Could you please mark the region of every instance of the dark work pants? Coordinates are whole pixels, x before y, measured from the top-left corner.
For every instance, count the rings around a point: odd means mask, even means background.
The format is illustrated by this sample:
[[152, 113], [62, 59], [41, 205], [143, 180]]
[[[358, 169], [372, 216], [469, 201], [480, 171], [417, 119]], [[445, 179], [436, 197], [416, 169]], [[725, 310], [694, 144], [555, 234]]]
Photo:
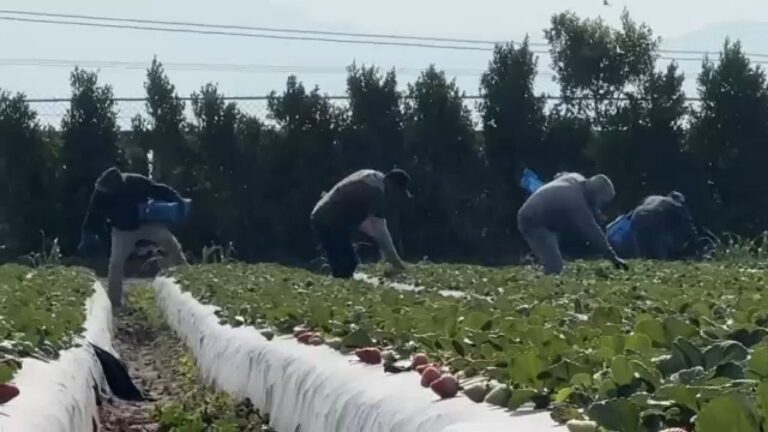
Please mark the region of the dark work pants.
[[358, 258], [353, 246], [351, 236], [351, 230], [347, 228], [332, 227], [317, 223], [313, 223], [312, 228], [322, 247], [325, 252], [327, 260], [331, 268], [333, 277], [347, 279], [352, 277], [358, 265]]

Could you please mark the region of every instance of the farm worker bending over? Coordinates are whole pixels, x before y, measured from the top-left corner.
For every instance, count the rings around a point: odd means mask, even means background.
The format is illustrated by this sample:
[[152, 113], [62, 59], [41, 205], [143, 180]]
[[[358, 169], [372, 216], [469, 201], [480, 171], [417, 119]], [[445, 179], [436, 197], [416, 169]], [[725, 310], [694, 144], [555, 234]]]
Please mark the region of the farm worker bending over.
[[108, 270], [108, 294], [114, 308], [120, 308], [122, 304], [122, 282], [125, 262], [139, 240], [147, 240], [155, 243], [161, 247], [174, 265], [186, 263], [180, 244], [165, 224], [145, 221], [140, 218], [139, 206], [151, 200], [155, 200], [183, 204], [183, 198], [173, 189], [166, 185], [157, 183], [142, 175], [123, 173], [113, 167], [106, 170], [98, 177], [84, 221], [82, 229], [82, 238], [78, 250], [84, 250], [90, 243], [98, 242], [97, 233], [106, 221], [111, 228], [111, 249]]
[[374, 239], [389, 263], [397, 270], [405, 270], [405, 265], [396, 251], [386, 220], [388, 200], [392, 198], [411, 197], [407, 188], [410, 181], [409, 175], [401, 169], [393, 169], [385, 175], [380, 172], [372, 170], [360, 170], [350, 175], [339, 182], [327, 193], [323, 195], [312, 211], [311, 218], [312, 227], [325, 252], [334, 277], [341, 278], [351, 278], [358, 264], [358, 259], [352, 243], [352, 235], [355, 230], [360, 230]]
[[615, 238], [609, 237], [612, 245], [622, 257], [631, 258], [642, 258], [662, 260], [672, 259], [686, 248], [690, 242], [696, 241], [697, 232], [685, 202], [685, 197], [681, 192], [673, 191], [666, 196], [654, 195], [646, 197], [641, 204], [628, 215], [631, 227], [630, 235]]
[[627, 269], [626, 263], [616, 255], [595, 218], [600, 214], [600, 208], [614, 198], [615, 194], [613, 184], [607, 176], [600, 174], [587, 179], [577, 173], [561, 173], [556, 176], [554, 180], [537, 189], [526, 201], [518, 212], [518, 228], [547, 274], [560, 274], [564, 266], [558, 243], [558, 235], [565, 233], [577, 234], [585, 238], [593, 248], [596, 248], [617, 267]]

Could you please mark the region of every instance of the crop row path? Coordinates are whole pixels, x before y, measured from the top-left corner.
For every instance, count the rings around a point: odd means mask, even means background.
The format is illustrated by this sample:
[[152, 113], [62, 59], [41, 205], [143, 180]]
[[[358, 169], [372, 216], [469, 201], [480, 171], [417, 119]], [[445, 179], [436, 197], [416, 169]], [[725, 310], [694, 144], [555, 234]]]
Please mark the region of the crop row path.
[[153, 401], [142, 403], [126, 402], [111, 398], [103, 398], [100, 407], [101, 430], [119, 432], [160, 431], [267, 431], [264, 425], [269, 419], [264, 419], [253, 409], [248, 400], [237, 401], [200, 383], [194, 359], [165, 323], [156, 306], [153, 292], [146, 281], [134, 280], [128, 283], [126, 308], [115, 316], [114, 347], [128, 367], [129, 372], [135, 383]]

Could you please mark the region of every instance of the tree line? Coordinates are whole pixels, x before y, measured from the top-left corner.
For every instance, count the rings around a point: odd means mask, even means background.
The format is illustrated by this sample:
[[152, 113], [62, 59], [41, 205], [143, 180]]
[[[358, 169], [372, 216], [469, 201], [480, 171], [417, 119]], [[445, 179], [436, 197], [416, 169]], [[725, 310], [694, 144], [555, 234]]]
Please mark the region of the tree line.
[[119, 130], [112, 87], [99, 81], [98, 73], [76, 68], [71, 74], [71, 103], [58, 128], [43, 127], [24, 95], [0, 91], [0, 256], [8, 260], [40, 247], [40, 232], [60, 239], [64, 253], [73, 254], [95, 177], [112, 164], [169, 184], [194, 201], [192, 218], [178, 233], [185, 249], [198, 254], [204, 245], [233, 243], [240, 259], [302, 263], [319, 256], [307, 219], [315, 202], [343, 176], [362, 167], [387, 170], [397, 165], [412, 174], [414, 197], [392, 222], [402, 254], [411, 259], [457, 260], [494, 264], [517, 262], [524, 248], [516, 227], [516, 212], [526, 196], [518, 184], [522, 168], [530, 167], [546, 179], [563, 170], [607, 174], [614, 181], [618, 195], [612, 213], [632, 209], [644, 195], [676, 189], [686, 194], [697, 223], [715, 231], [754, 235], [768, 227], [768, 182], [760, 181], [768, 155], [768, 90], [764, 70], [747, 57], [738, 42], [726, 41], [717, 59], [704, 59], [697, 79], [699, 104], [688, 104], [682, 86], [684, 78], [674, 61], [663, 69], [656, 68], [660, 40], [647, 25], [633, 21], [626, 11], [618, 28], [568, 12], [556, 14], [545, 33], [562, 98], [552, 106], [533, 87], [539, 64], [527, 41], [497, 45], [479, 83], [479, 122], [475, 123], [455, 82], [433, 65], [405, 88], [398, 87], [396, 72], [352, 64], [346, 77], [348, 106], [335, 105], [317, 88], [308, 89], [294, 76], [289, 76], [284, 89], [269, 94], [267, 119], [248, 115], [226, 99], [215, 84], [206, 84], [191, 96], [192, 118], [185, 118], [185, 104], [156, 58], [146, 72], [146, 111], [132, 119], [130, 130]]

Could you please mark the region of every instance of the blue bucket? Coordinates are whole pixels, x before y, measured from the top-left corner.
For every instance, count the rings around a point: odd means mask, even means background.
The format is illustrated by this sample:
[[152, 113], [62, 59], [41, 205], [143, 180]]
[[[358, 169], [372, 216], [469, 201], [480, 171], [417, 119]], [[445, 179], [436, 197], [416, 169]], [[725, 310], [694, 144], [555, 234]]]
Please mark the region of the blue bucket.
[[532, 194], [537, 190], [544, 185], [536, 173], [529, 169], [525, 167], [520, 181], [520, 185], [523, 189]]
[[625, 214], [620, 216], [608, 225], [606, 231], [606, 236], [611, 244], [620, 244], [628, 240], [632, 231], [632, 226], [630, 214]]
[[152, 201], [139, 205], [139, 219], [144, 222], [148, 222], [167, 223], [171, 224], [184, 222], [190, 213], [191, 209], [191, 199], [183, 199], [183, 206], [176, 202]]

